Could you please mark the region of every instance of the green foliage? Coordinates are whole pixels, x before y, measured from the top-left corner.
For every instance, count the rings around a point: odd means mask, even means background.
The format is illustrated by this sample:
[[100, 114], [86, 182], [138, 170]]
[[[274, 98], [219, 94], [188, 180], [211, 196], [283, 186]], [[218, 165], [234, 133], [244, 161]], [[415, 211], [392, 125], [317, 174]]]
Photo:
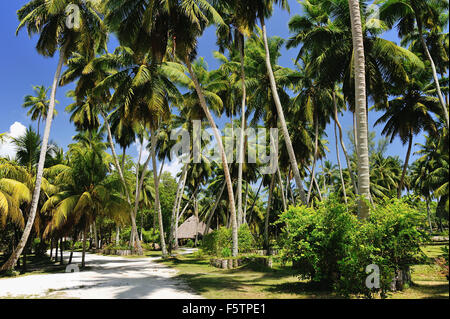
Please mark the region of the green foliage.
[[[222, 256], [225, 250], [223, 249], [228, 248], [231, 252], [232, 244], [232, 230], [225, 227], [220, 227], [219, 229], [214, 231], [211, 233], [206, 235], [203, 239], [201, 247], [207, 253], [211, 255], [218, 256]], [[244, 224], [238, 230], [238, 234], [239, 252], [242, 253], [248, 252], [255, 248], [255, 241], [251, 233], [248, 225]]]
[[160, 238], [159, 234], [159, 230], [152, 230], [148, 231], [144, 230], [142, 233], [142, 238], [144, 243], [150, 243], [159, 242], [159, 238]]
[[[410, 206], [401, 200], [386, 200], [381, 204], [371, 210], [371, 215], [367, 221], [359, 221], [352, 212], [347, 212], [347, 207], [336, 200], [331, 199], [320, 204], [316, 209], [304, 207], [292, 207], [282, 215], [278, 223], [283, 223], [282, 234], [280, 241], [281, 253], [281, 260], [285, 262], [291, 260], [300, 277], [320, 283], [329, 288], [333, 288], [343, 295], [356, 294], [362, 294], [369, 297], [374, 293], [380, 293], [385, 296], [395, 275], [401, 270], [418, 261], [423, 255], [420, 249], [420, 244], [426, 240], [425, 229], [426, 216]], [[380, 272], [380, 289], [370, 290], [366, 287], [365, 282], [367, 275], [365, 271], [367, 266], [372, 264], [378, 265]]]

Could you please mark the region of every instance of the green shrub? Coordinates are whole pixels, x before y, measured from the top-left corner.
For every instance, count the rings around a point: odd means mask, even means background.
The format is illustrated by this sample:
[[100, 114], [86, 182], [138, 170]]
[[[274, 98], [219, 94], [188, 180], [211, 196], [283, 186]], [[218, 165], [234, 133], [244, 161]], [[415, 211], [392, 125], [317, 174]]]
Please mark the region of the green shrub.
[[152, 230], [146, 231], [144, 230], [142, 234], [142, 238], [144, 243], [148, 243], [159, 242], [160, 240], [159, 230]]
[[[419, 245], [426, 240], [425, 227], [426, 216], [411, 207], [405, 202], [401, 200], [386, 200], [371, 210], [369, 219], [360, 222], [352, 212], [347, 212], [346, 206], [332, 199], [320, 204], [317, 209], [302, 207], [292, 207], [282, 215], [278, 223], [283, 223], [282, 234], [280, 242], [282, 262], [292, 261], [300, 277], [314, 281], [334, 289], [344, 296], [355, 294], [370, 297], [375, 293], [379, 293], [384, 297], [389, 289], [395, 275], [420, 259], [424, 257]], [[366, 267], [373, 264], [380, 268], [380, 289], [370, 289], [366, 287]]]
[[221, 251], [220, 256], [225, 258], [230, 257], [232, 256], [232, 252], [230, 248], [228, 247], [223, 247]]
[[185, 245], [185, 247], [191, 248], [195, 246], [195, 244], [193, 240], [192, 239], [188, 239]]
[[[221, 256], [224, 248], [228, 248], [231, 252], [232, 248], [232, 230], [225, 227], [220, 227], [219, 229], [214, 231], [211, 233], [204, 236], [201, 246], [204, 251], [209, 254], [215, 256]], [[248, 225], [244, 224], [238, 230], [238, 243], [239, 253], [244, 253], [254, 249], [255, 245], [255, 241], [249, 229]]]

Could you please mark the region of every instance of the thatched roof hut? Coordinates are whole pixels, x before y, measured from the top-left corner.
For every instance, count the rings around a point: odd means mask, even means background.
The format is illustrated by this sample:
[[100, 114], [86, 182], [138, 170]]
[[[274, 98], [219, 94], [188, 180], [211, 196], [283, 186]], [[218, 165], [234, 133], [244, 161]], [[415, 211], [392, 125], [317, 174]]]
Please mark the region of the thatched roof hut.
[[[180, 239], [195, 239], [197, 233], [199, 237], [203, 236], [204, 232], [206, 228], [206, 224], [198, 219], [195, 215], [193, 215], [187, 219], [183, 224], [178, 227], [177, 232], [177, 238]], [[210, 227], [207, 233], [209, 233], [213, 231]]]

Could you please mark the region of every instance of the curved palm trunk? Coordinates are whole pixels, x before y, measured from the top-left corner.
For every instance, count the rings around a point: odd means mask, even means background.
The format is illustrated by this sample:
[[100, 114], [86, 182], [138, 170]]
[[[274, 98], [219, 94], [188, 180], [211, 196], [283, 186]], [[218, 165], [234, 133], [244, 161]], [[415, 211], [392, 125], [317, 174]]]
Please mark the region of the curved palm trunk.
[[277, 90], [276, 85], [275, 79], [272, 68], [270, 60], [270, 54], [268, 44], [266, 26], [264, 17], [260, 17], [260, 21], [263, 35], [264, 44], [266, 56], [266, 65], [270, 81], [271, 89], [280, 122], [288, 153], [292, 169], [299, 193], [302, 201], [306, 206], [307, 200], [299, 170], [292, 143], [287, 127], [283, 111]]
[[[130, 214], [132, 230], [131, 233], [133, 234], [137, 234], [137, 228], [135, 216], [134, 216], [131, 202], [129, 190], [119, 163], [118, 158], [116, 153], [112, 136], [111, 129], [109, 122], [106, 115], [102, 109], [101, 113], [105, 124], [107, 129], [109, 145], [112, 153], [114, 165], [118, 172], [123, 185], [127, 201], [130, 207]], [[136, 244], [138, 251], [142, 251], [142, 248], [140, 240], [137, 237]], [[134, 236], [135, 238], [138, 236]]]
[[337, 125], [335, 121], [334, 129], [335, 137], [335, 141], [336, 153], [339, 170], [342, 187], [343, 191], [344, 199], [345, 204], [347, 204], [347, 197], [344, 179], [343, 176], [340, 158], [340, 153], [338, 145], [337, 130]]
[[221, 155], [223, 168], [228, 192], [230, 212], [231, 216], [232, 232], [232, 255], [237, 257], [238, 253], [238, 243], [237, 220], [234, 197], [233, 192], [233, 187], [226, 157], [221, 137], [214, 120], [207, 106], [203, 93], [199, 84], [197, 78], [192, 69], [191, 63], [188, 56], [185, 57], [185, 62], [195, 86], [196, 91], [198, 96], [203, 110], [213, 130]]
[[264, 231], [264, 241], [265, 249], [269, 250], [269, 217], [271, 208], [273, 193], [274, 184], [275, 180], [275, 174], [273, 174], [271, 178], [271, 182], [270, 182], [268, 199], [266, 211]]
[[155, 190], [155, 206], [157, 210], [158, 215], [158, 219], [160, 234], [160, 239], [162, 254], [163, 257], [167, 257], [167, 250], [165, 240], [164, 230], [162, 216], [160, 201], [159, 194], [159, 181], [157, 168], [156, 157], [156, 144], [157, 140], [156, 133], [153, 129], [151, 132], [151, 154], [153, 165], [154, 184]]
[[210, 213], [208, 217], [208, 218], [205, 229], [203, 235], [203, 236], [207, 235], [209, 229], [211, 224], [212, 219], [217, 208], [221, 198], [225, 189], [226, 184], [223, 184], [219, 193], [214, 204], [213, 208]]
[[242, 96], [241, 119], [241, 128], [240, 141], [238, 154], [238, 169], [237, 192], [237, 219], [238, 223], [237, 227], [239, 227], [243, 222], [242, 194], [242, 182], [244, 155], [245, 150], [244, 139], [244, 134], [246, 126], [246, 87], [245, 82], [244, 59], [244, 40], [243, 36], [239, 33], [239, 46], [240, 56], [241, 70], [242, 92]]
[[370, 200], [370, 174], [368, 144], [368, 128], [366, 108], [366, 90], [365, 67], [365, 57], [361, 18], [359, 0], [349, 0], [353, 43], [355, 58], [355, 110], [357, 122], [357, 131], [358, 169], [358, 185], [359, 195], [363, 197], [359, 200], [358, 209], [359, 218], [366, 219], [369, 215], [369, 207], [365, 200]]
[[256, 204], [260, 191], [263, 185], [263, 180], [262, 180], [255, 196], [255, 200], [254, 200], [250, 209], [248, 210], [251, 212], [253, 212], [254, 207]]
[[338, 116], [338, 112], [336, 98], [335, 92], [333, 91], [334, 112], [334, 119], [337, 126], [339, 130], [339, 138], [341, 146], [343, 150], [347, 165], [347, 168], [354, 188], [355, 194], [358, 194], [357, 184], [353, 172], [351, 168], [351, 164], [349, 156], [343, 140], [343, 136], [342, 127], [339, 121]]
[[430, 63], [432, 70], [433, 78], [441, 106], [445, 120], [445, 123], [448, 130], [449, 127], [449, 116], [446, 104], [443, 97], [439, 81], [435, 64], [433, 59], [430, 53], [427, 45], [423, 36], [422, 23], [421, 19], [417, 13], [416, 15], [416, 19], [420, 38], [421, 44], [423, 48]]
[[39, 160], [36, 177], [35, 189], [34, 189], [30, 212], [24, 231], [16, 249], [13, 252], [8, 260], [0, 269], [0, 271], [9, 270], [13, 269], [27, 242], [35, 220], [40, 194], [42, 178], [50, 132], [55, 104], [56, 93], [58, 84], [65, 58], [64, 55], [64, 49], [61, 49], [57, 68], [54, 76], [51, 93], [48, 114], [51, 116], [47, 116], [43, 139], [42, 142]]
[[409, 137], [409, 141], [408, 148], [402, 173], [401, 178], [399, 182], [397, 193], [397, 198], [400, 199], [401, 197], [405, 178], [411, 153], [412, 147], [413, 138], [412, 129], [410, 129]]

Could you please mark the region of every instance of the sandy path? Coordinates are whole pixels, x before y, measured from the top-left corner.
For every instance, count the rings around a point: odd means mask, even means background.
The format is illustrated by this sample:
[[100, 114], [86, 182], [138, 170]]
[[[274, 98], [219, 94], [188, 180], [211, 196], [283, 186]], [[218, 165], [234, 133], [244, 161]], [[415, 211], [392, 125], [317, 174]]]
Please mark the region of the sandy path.
[[[90, 270], [81, 272], [35, 275], [6, 279], [0, 279], [0, 297], [25, 298], [29, 297], [40, 298], [70, 298], [93, 299], [133, 299], [138, 298], [161, 299], [196, 299], [201, 297], [190, 290], [184, 282], [174, 278], [177, 271], [154, 261], [158, 258], [146, 258], [132, 259], [120, 257], [103, 256], [94, 254], [86, 254], [86, 263]], [[81, 253], [74, 252], [74, 263], [81, 263]]]

